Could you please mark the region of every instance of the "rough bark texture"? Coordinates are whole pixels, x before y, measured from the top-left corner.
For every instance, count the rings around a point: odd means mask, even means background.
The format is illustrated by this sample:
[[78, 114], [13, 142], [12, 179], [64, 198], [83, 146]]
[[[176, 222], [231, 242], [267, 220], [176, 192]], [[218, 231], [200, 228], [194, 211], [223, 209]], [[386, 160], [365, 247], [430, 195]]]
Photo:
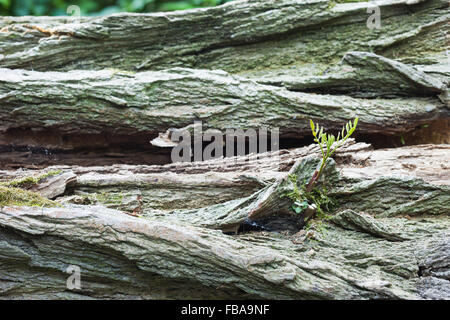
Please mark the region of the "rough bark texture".
[[[295, 214], [288, 212], [289, 203], [282, 195], [293, 187], [292, 180], [287, 178], [287, 169], [300, 180], [311, 175], [319, 160], [304, 153], [317, 152], [313, 147], [294, 150], [281, 154], [279, 178], [273, 181], [267, 173], [274, 173], [274, 158], [251, 159], [224, 159], [234, 164], [230, 171], [214, 172], [223, 168], [223, 163], [190, 165], [146, 166], [119, 166], [95, 168], [65, 167], [78, 175], [74, 190], [84, 190], [83, 195], [102, 193], [107, 197], [96, 199], [97, 204], [107, 204], [114, 195], [110, 188], [120, 188], [126, 198], [138, 191], [146, 205], [139, 209], [140, 217], [131, 217], [124, 212], [91, 205], [66, 205], [62, 208], [41, 208], [7, 207], [1, 209], [1, 296], [11, 298], [63, 297], [80, 298], [152, 298], [189, 296], [195, 298], [249, 298], [342, 299], [393, 298], [411, 299], [448, 298], [450, 204], [448, 171], [440, 171], [439, 166], [447, 166], [448, 146], [432, 146], [372, 151], [365, 145], [356, 144], [344, 149], [337, 157], [339, 173], [331, 162], [326, 173], [327, 182], [332, 182], [330, 193], [337, 201], [336, 213], [321, 231], [297, 232]], [[179, 190], [177, 194], [182, 202], [193, 196], [190, 190], [197, 188], [206, 197], [203, 202], [188, 204], [191, 210], [159, 210], [162, 200], [155, 188], [170, 188], [164, 194], [172, 194], [171, 187]], [[65, 269], [72, 263], [82, 268], [82, 289], [73, 293], [65, 291]], [[235, 199], [235, 194], [226, 194], [219, 200], [214, 198], [215, 188], [200, 188], [202, 183], [242, 193], [261, 188], [247, 197]], [[274, 220], [279, 231], [239, 232], [235, 235], [225, 234], [245, 224], [264, 224], [260, 227], [267, 230], [274, 226]], [[382, 161], [397, 163], [387, 172], [379, 173]], [[408, 198], [415, 210], [402, 211]], [[429, 159], [433, 161], [434, 169], [420, 165]], [[390, 208], [387, 214], [379, 214], [380, 208], [377, 204]], [[383, 201], [378, 199], [380, 184], [383, 189]], [[4, 173], [8, 178], [17, 177], [16, 173]], [[161, 172], [174, 173], [163, 178]], [[37, 272], [43, 276], [30, 279]], [[248, 181], [246, 186], [239, 182]], [[408, 178], [401, 177], [408, 172]]]
[[[289, 135], [299, 137], [310, 134], [308, 119], [326, 119], [327, 128], [339, 129], [344, 120], [358, 116], [361, 120], [358, 129], [360, 133], [374, 133], [393, 134], [406, 131], [439, 118], [450, 118], [450, 109], [437, 98], [365, 99], [294, 92], [282, 88], [258, 84], [247, 79], [229, 75], [221, 71], [202, 71], [190, 69], [177, 69], [155, 72], [142, 72], [132, 75], [118, 73], [114, 71], [80, 71], [63, 73], [49, 72], [36, 72], [2, 69], [2, 80], [0, 84], [0, 93], [3, 109], [1, 117], [3, 131], [19, 127], [33, 128], [55, 128], [64, 133], [98, 133], [102, 130], [116, 134], [133, 134], [144, 132], [155, 134], [173, 127], [183, 128], [198, 120], [204, 122], [204, 129], [214, 128], [224, 131], [228, 128], [240, 128], [257, 129], [262, 127], [279, 128], [283, 136]], [[430, 92], [444, 90], [444, 84], [424, 75], [424, 79], [415, 79], [417, 86], [429, 86]], [[424, 83], [427, 77], [431, 83]]]
[[[219, 7], [168, 13], [144, 14], [119, 14], [93, 18], [0, 17], [0, 152], [0, 187], [18, 186], [53, 200], [52, 207], [1, 206], [0, 210], [0, 299], [67, 298], [155, 299], [159, 298], [304, 299], [450, 299], [450, 146], [450, 124], [448, 44], [449, 1], [440, 0], [392, 0], [339, 4], [323, 0], [234, 1]], [[282, 142], [293, 140], [299, 148], [198, 162], [169, 164], [169, 134], [175, 130], [190, 127], [196, 119], [203, 121], [203, 129], [279, 128]], [[332, 158], [318, 183], [334, 206], [322, 220], [293, 212], [289, 193], [305, 184], [319, 165], [319, 148], [309, 144], [309, 118], [323, 124], [327, 130], [340, 129], [342, 124], [359, 115], [357, 140], [369, 142], [395, 139], [415, 145], [374, 150], [370, 144], [349, 140]], [[71, 264], [81, 267], [81, 289], [67, 290], [67, 269]], [[367, 28], [367, 7], [380, 6], [382, 29]]]
[[[119, 14], [96, 18], [83, 18], [70, 24], [69, 18], [3, 18], [0, 24], [2, 28], [2, 58], [0, 66], [11, 68], [32, 69], [45, 71], [52, 70], [97, 69], [112, 67], [131, 71], [179, 66], [203, 69], [220, 69], [232, 72], [239, 72], [288, 68], [292, 65], [301, 65], [318, 62], [318, 68], [312, 68], [311, 72], [320, 72], [321, 67], [329, 68], [329, 62], [338, 62], [347, 51], [376, 51], [384, 56], [399, 58], [419, 64], [435, 63], [444, 58], [445, 31], [448, 26], [448, 2], [444, 0], [413, 1], [399, 0], [377, 1], [382, 13], [382, 29], [369, 29], [366, 25], [368, 7], [373, 7], [375, 3], [365, 2], [334, 5], [325, 0], [306, 1], [284, 0], [280, 1], [239, 1], [213, 8], [180, 12], [149, 14]], [[25, 41], [17, 42], [17, 37], [23, 37]]]
[[[426, 290], [433, 289], [437, 298], [448, 298], [448, 234], [449, 220], [443, 218], [438, 225], [427, 219], [416, 220], [394, 219], [387, 221], [401, 229], [412, 240], [392, 242], [382, 238], [375, 238], [359, 231], [346, 230], [330, 225], [323, 235], [313, 237], [317, 240], [295, 245], [290, 239], [271, 234], [246, 235], [239, 237], [227, 236], [218, 231], [170, 222], [133, 218], [113, 210], [75, 207], [71, 209], [56, 209], [4, 208], [0, 217], [2, 228], [1, 250], [2, 254], [2, 295], [8, 297], [144, 297], [223, 297], [304, 298], [328, 299], [401, 298], [415, 299], [428, 298]], [[75, 293], [65, 292], [65, 270], [68, 264], [80, 265], [84, 289]], [[427, 271], [428, 275], [419, 276], [419, 269]], [[441, 285], [429, 285], [433, 280]], [[437, 255], [434, 259], [430, 251]]]
[[[444, 0], [404, 1], [377, 1], [382, 13], [382, 29], [368, 29], [366, 8], [376, 5], [370, 2], [333, 4], [326, 0], [312, 1], [285, 0], [280, 1], [238, 1], [214, 8], [157, 14], [119, 14], [95, 18], [81, 18], [71, 23], [70, 18], [5, 17], [0, 20], [0, 69], [0, 100], [4, 111], [1, 115], [1, 146], [30, 146], [65, 150], [75, 139], [72, 134], [92, 137], [78, 140], [78, 147], [98, 147], [97, 135], [130, 137], [128, 143], [144, 136], [151, 139], [170, 128], [184, 128], [196, 120], [203, 120], [205, 128], [280, 128], [282, 138], [308, 136], [307, 118], [319, 120], [329, 129], [338, 129], [343, 121], [360, 116], [359, 134], [402, 135], [439, 120], [447, 131], [435, 126], [433, 136], [423, 142], [446, 143], [450, 141], [448, 131], [450, 114], [448, 92], [449, 77], [446, 34], [448, 30], [449, 4]], [[73, 70], [67, 73], [53, 73], [49, 70], [62, 71]], [[106, 137], [103, 146], [112, 145]]]

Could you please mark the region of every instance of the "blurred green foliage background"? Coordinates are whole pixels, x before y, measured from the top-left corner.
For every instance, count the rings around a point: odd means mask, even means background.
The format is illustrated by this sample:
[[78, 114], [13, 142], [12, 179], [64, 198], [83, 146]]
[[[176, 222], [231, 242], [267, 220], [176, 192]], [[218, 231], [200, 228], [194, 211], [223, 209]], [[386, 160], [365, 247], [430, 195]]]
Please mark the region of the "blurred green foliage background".
[[232, 0], [139, 0], [103, 0], [99, 1], [89, 0], [0, 0], [0, 15], [9, 15], [16, 16], [33, 15], [37, 16], [46, 15], [52, 15], [56, 16], [67, 15], [67, 8], [71, 5], [76, 5], [80, 7], [81, 11], [81, 15], [85, 16], [92, 15], [102, 15], [120, 12], [145, 12], [166, 11], [183, 10], [193, 8], [215, 6]]

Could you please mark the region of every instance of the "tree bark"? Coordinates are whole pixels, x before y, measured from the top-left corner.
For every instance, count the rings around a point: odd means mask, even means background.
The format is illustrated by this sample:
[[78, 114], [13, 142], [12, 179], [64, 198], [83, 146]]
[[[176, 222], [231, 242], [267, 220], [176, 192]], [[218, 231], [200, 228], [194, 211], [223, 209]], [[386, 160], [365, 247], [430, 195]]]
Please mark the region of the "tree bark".
[[[111, 16], [81, 19], [40, 17], [2, 18], [0, 23], [2, 41], [0, 46], [3, 56], [0, 62], [1, 67], [44, 71], [55, 70], [103, 69], [109, 67], [132, 71], [168, 68], [178, 66], [202, 69], [220, 69], [230, 72], [248, 72], [266, 70], [289, 70], [290, 65], [318, 74], [339, 61], [347, 51], [373, 51], [389, 58], [401, 59], [416, 64], [445, 63], [445, 30], [448, 30], [448, 2], [444, 0], [424, 0], [411, 2], [406, 0], [376, 1], [381, 11], [382, 32], [367, 27], [367, 8], [374, 7], [373, 3], [368, 2], [337, 4], [333, 5], [327, 0], [320, 0], [307, 2], [295, 0], [269, 1], [252, 1], [238, 1], [221, 6], [206, 9], [152, 14], [116, 14]], [[23, 38], [19, 45], [17, 37]]]
[[[231, 128], [258, 129], [265, 126], [273, 130], [278, 127], [282, 137], [300, 137], [310, 135], [309, 118], [324, 123], [328, 129], [339, 130], [347, 119], [359, 116], [358, 132], [362, 134], [380, 133], [390, 135], [401, 133], [438, 119], [450, 119], [450, 109], [435, 96], [394, 99], [367, 99], [294, 92], [282, 88], [259, 84], [247, 79], [230, 75], [224, 72], [187, 69], [174, 69], [156, 72], [141, 72], [133, 75], [108, 71], [81, 71], [62, 73], [35, 72], [3, 69], [0, 85], [0, 97], [3, 109], [0, 117], [3, 132], [19, 128], [30, 128], [34, 130], [55, 129], [62, 134], [97, 134], [101, 132], [124, 135], [148, 134], [149, 139], [172, 128], [183, 128], [202, 120], [204, 130], [211, 129], [225, 130]], [[407, 75], [416, 81], [417, 86], [428, 86], [430, 93], [434, 90], [443, 92], [444, 85], [437, 80], [423, 74], [421, 80], [412, 73]]]
[[[239, 1], [213, 8], [158, 14], [120, 14], [95, 18], [83, 17], [72, 22], [71, 18], [3, 17], [0, 21], [0, 68], [0, 86], [2, 145], [24, 146], [16, 135], [27, 135], [27, 141], [35, 139], [33, 146], [61, 150], [64, 146], [48, 144], [49, 136], [61, 136], [63, 141], [71, 140], [73, 134], [94, 136], [102, 133], [106, 135], [147, 136], [151, 139], [171, 128], [183, 128], [200, 119], [208, 129], [279, 127], [282, 138], [309, 136], [308, 119], [321, 120], [328, 130], [337, 130], [349, 118], [360, 117], [359, 134], [402, 135], [440, 120], [447, 129], [450, 115], [448, 86], [449, 78], [445, 32], [448, 28], [448, 2], [441, 0], [422, 0], [413, 4], [405, 0], [376, 2], [382, 12], [382, 28], [380, 32], [366, 26], [368, 2], [330, 5], [326, 0], [310, 2], [284, 0], [280, 1]], [[425, 142], [449, 143], [448, 130], [434, 129], [433, 138]], [[92, 138], [87, 138], [82, 147], [93, 147]], [[51, 70], [72, 72], [51, 74]], [[31, 131], [18, 133], [17, 128]], [[11, 69], [40, 70], [35, 72]]]
[[[196, 289], [191, 298], [227, 298], [350, 299], [391, 298], [410, 299], [449, 298], [448, 280], [450, 205], [448, 178], [441, 171], [419, 165], [431, 158], [436, 168], [445, 164], [448, 147], [430, 146], [372, 151], [365, 146], [352, 145], [337, 157], [339, 173], [331, 163], [324, 174], [328, 182], [332, 182], [331, 194], [338, 202], [337, 213], [324, 224], [324, 230], [292, 232], [277, 231], [241, 232], [229, 235], [230, 226], [257, 221], [270, 217], [277, 221], [289, 212], [289, 202], [281, 195], [293, 187], [291, 179], [287, 179], [287, 168], [300, 181], [311, 174], [320, 160], [314, 157], [301, 155], [306, 149], [290, 151], [298, 158], [285, 157], [286, 161], [297, 161], [293, 166], [282, 162], [283, 169], [279, 178], [247, 197], [214, 203], [212, 198], [208, 206], [186, 210], [155, 210], [149, 205], [140, 212], [141, 217], [131, 217], [117, 210], [84, 205], [75, 205], [53, 208], [6, 207], [0, 210], [1, 294], [7, 298], [27, 297], [114, 298], [133, 298], [180, 297]], [[135, 188], [141, 189], [143, 180], [150, 191], [156, 189], [158, 172], [176, 171], [176, 164], [165, 167], [125, 166], [103, 168], [70, 168], [77, 176], [76, 189], [94, 193], [114, 186], [127, 184], [130, 193]], [[187, 165], [179, 165], [197, 173], [174, 173], [175, 179], [166, 178], [160, 188], [186, 188], [183, 194], [186, 198], [193, 195], [186, 189], [198, 185], [196, 181], [208, 175], [203, 169], [211, 168], [211, 164]], [[64, 272], [69, 265], [81, 266], [82, 289], [67, 293]], [[250, 160], [250, 165], [241, 167], [242, 171], [253, 175], [255, 187], [272, 168], [267, 167], [258, 173], [251, 169], [258, 162]], [[206, 184], [222, 181], [223, 186], [241, 191], [245, 188], [239, 183], [228, 183], [217, 173]], [[382, 163], [395, 164], [388, 173], [382, 169]], [[366, 151], [354, 153], [352, 147], [357, 150], [363, 147]], [[235, 177], [238, 173], [234, 170], [226, 173]], [[405, 211], [405, 206], [418, 209]], [[211, 194], [209, 189], [204, 189], [205, 194]], [[32, 277], [38, 271], [41, 277]], [[408, 177], [401, 176], [407, 171]]]
[[[382, 0], [375, 2], [381, 9], [382, 30], [367, 28], [368, 9], [376, 4], [372, 2], [333, 4], [325, 0], [235, 1], [217, 7], [168, 13], [132, 14], [74, 18], [54, 17], [0, 17], [0, 152], [0, 186], [4, 189], [31, 175], [33, 183], [19, 186], [46, 197], [54, 207], [1, 206], [0, 211], [0, 299], [70, 298], [75, 299], [205, 299], [450, 299], [450, 187], [449, 152], [450, 98], [446, 32], [449, 28], [449, 2], [444, 0]], [[171, 132], [192, 127], [193, 121], [202, 121], [203, 129], [280, 129], [281, 142], [295, 141], [292, 149], [196, 162], [164, 164], [170, 160]], [[334, 155], [316, 184], [327, 189], [325, 197], [334, 203], [326, 218], [295, 213], [289, 194], [307, 184], [320, 161], [320, 150], [310, 142], [309, 118], [331, 131], [340, 130], [344, 122], [359, 116], [356, 140], [368, 142], [393, 139], [415, 145], [382, 149], [351, 139]], [[80, 267], [82, 288], [68, 289], [68, 266]], [[414, 137], [429, 132], [421, 139]]]

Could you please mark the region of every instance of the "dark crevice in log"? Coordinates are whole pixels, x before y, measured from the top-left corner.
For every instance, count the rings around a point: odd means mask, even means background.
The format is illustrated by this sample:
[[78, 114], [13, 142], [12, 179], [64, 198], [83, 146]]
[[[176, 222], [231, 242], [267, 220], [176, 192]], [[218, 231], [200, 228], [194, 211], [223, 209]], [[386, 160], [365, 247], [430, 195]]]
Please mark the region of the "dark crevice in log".
[[423, 276], [423, 272], [425, 268], [424, 266], [419, 266], [418, 269], [418, 277], [422, 277]]
[[[294, 234], [300, 230], [302, 230], [305, 224], [301, 219], [294, 217], [290, 215], [276, 215], [268, 218], [254, 220], [246, 219], [242, 222], [237, 230], [236, 234], [243, 234], [251, 232], [273, 232], [277, 233], [282, 232], [288, 234]], [[225, 234], [234, 234], [233, 231]]]
[[47, 166], [60, 164], [88, 166], [95, 165], [130, 164], [165, 164], [170, 163], [170, 150], [155, 147], [150, 144], [150, 140], [156, 136], [149, 133], [122, 135], [110, 133], [92, 134], [63, 133], [54, 129], [36, 131], [29, 129], [22, 129], [14, 128], [0, 134], [0, 168], [17, 168], [21, 167], [36, 168], [42, 168]]
[[[448, 156], [450, 139], [449, 76], [447, 56], [448, 0], [380, 0], [383, 28], [374, 30], [366, 24], [370, 2], [330, 4], [329, 0], [243, 1], [207, 9], [155, 14], [118, 14], [102, 17], [82, 18], [75, 24], [70, 19], [42, 17], [0, 18], [0, 181], [5, 194], [0, 211], [0, 299], [81, 299], [92, 298], [125, 299], [229, 299], [248, 298], [271, 299], [448, 299], [450, 295], [449, 260], [450, 200]], [[170, 133], [193, 128], [194, 121], [201, 121], [203, 132], [213, 128], [223, 133], [228, 129], [279, 130], [279, 151], [251, 154], [248, 142], [240, 155], [235, 141], [233, 157], [224, 151], [225, 158], [172, 164]], [[335, 135], [349, 119], [360, 118], [356, 132], [331, 158], [316, 185], [326, 187], [324, 202], [309, 199], [304, 211], [294, 210], [297, 191], [305, 186], [321, 164], [321, 151], [312, 141], [309, 118]], [[13, 202], [9, 196], [14, 185], [45, 198], [52, 207], [28, 207], [29, 201]], [[68, 264], [81, 267], [82, 289], [70, 291], [66, 286]], [[315, 206], [327, 212], [325, 220]], [[209, 142], [201, 144], [202, 155]]]
[[[116, 135], [111, 133], [93, 134], [72, 134], [62, 133], [57, 130], [41, 130], [36, 132], [30, 129], [10, 129], [0, 135], [0, 169], [10, 169], [23, 167], [36, 169], [48, 166], [64, 164], [69, 165], [91, 166], [121, 164], [133, 164], [160, 165], [172, 163], [171, 156], [172, 148], [163, 148], [152, 146], [150, 142], [156, 135], [149, 133], [122, 135]], [[403, 134], [391, 135], [385, 135], [381, 133], [366, 134], [357, 132], [354, 139], [358, 142], [370, 143], [374, 149], [408, 146], [431, 143], [440, 144], [450, 143], [450, 120], [440, 119], [417, 127], [410, 131]], [[287, 136], [280, 136], [279, 149], [292, 149], [307, 146], [313, 143], [313, 136], [298, 138]], [[247, 141], [244, 155], [249, 155], [249, 146]], [[211, 142], [203, 142], [202, 153], [204, 149]], [[327, 128], [326, 120], [322, 121], [326, 130]], [[237, 156], [237, 149], [235, 144], [234, 155]], [[226, 157], [226, 146], [222, 152]], [[270, 138], [267, 145], [270, 151]], [[332, 129], [330, 133], [336, 133]]]
[[409, 146], [432, 143], [431, 144], [450, 144], [450, 120], [446, 119], [437, 119], [439, 120], [432, 121], [416, 127], [414, 129], [402, 134], [392, 135], [385, 135], [381, 133], [373, 134], [355, 133], [355, 140], [359, 142], [363, 142], [371, 144], [376, 149]]
[[[317, 94], [340, 95], [346, 95], [352, 97], [358, 98], [375, 99], [382, 97], [388, 100], [391, 99], [397, 99], [400, 97], [435, 97], [437, 93], [430, 92], [430, 91], [417, 89], [413, 94], [407, 92], [391, 94], [374, 94], [370, 95], [363, 93], [361, 91], [356, 91], [354, 87], [350, 87], [345, 89], [340, 90], [326, 87], [315, 87], [313, 88], [301, 88], [303, 89], [288, 88], [289, 91], [298, 92]], [[281, 87], [283, 86], [277, 85]]]
[[36, 153], [43, 153], [47, 154], [50, 150], [54, 153], [60, 153], [66, 151], [72, 151], [83, 150], [89, 148], [93, 149], [110, 148], [124, 148], [132, 146], [136, 146], [140, 148], [144, 148], [151, 149], [152, 147], [149, 141], [157, 136], [153, 133], [149, 132], [122, 134], [118, 134], [104, 130], [99, 133], [89, 133], [65, 132], [59, 128], [43, 128], [39, 129], [23, 128], [10, 128], [0, 134], [0, 146], [10, 145], [16, 148], [24, 147], [28, 148]]

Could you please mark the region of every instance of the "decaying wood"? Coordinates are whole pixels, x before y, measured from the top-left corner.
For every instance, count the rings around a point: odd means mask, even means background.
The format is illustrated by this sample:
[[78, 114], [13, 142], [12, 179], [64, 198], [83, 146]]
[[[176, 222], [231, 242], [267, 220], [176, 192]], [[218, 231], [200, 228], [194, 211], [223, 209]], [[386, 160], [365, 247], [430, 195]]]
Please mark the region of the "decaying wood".
[[67, 172], [53, 176], [48, 177], [38, 184], [34, 186], [32, 186], [29, 190], [37, 193], [41, 195], [50, 199], [53, 199], [61, 195], [66, 191], [66, 187], [71, 185], [76, 179], [76, 175], [71, 172]]
[[[50, 295], [56, 297], [152, 297], [171, 296], [161, 288], [171, 289], [178, 283], [181, 291], [197, 288], [208, 297], [242, 297], [238, 290], [243, 290], [249, 297], [282, 298], [448, 298], [447, 271], [450, 257], [448, 225], [449, 191], [448, 186], [427, 183], [417, 179], [415, 187], [404, 191], [404, 195], [416, 196], [419, 189], [425, 187], [441, 190], [440, 201], [448, 210], [435, 218], [408, 218], [394, 217], [377, 219], [352, 211], [344, 211], [335, 216], [331, 224], [327, 223], [325, 232], [308, 233], [317, 241], [311, 241], [302, 234], [290, 236], [274, 233], [242, 234], [230, 237], [194, 219], [174, 219], [168, 215], [132, 217], [115, 210], [98, 207], [73, 205], [62, 208], [3, 208], [0, 214], [2, 259], [2, 295], [6, 297]], [[65, 293], [65, 268], [70, 264], [81, 265], [84, 288], [75, 293]], [[35, 281], [22, 277], [38, 270], [44, 275]], [[296, 173], [300, 176], [311, 174], [311, 167], [308, 165]], [[250, 196], [247, 207], [263, 199]], [[232, 200], [221, 204], [223, 210], [237, 202]], [[391, 186], [396, 187], [399, 182], [408, 184], [410, 180], [395, 180]], [[344, 182], [348, 188], [355, 188], [354, 182]], [[389, 194], [391, 185], [387, 183], [384, 188]], [[379, 161], [379, 154], [374, 150], [373, 157]], [[419, 155], [406, 161], [421, 160]], [[30, 281], [26, 287], [29, 292], [24, 289], [23, 281]], [[430, 250], [436, 254], [434, 259], [428, 254]], [[108, 261], [106, 265], [98, 265], [98, 261]], [[308, 156], [301, 163], [311, 163]], [[426, 208], [430, 204], [425, 201], [421, 204]], [[217, 214], [217, 221], [225, 218]], [[60, 249], [55, 251], [55, 242]], [[152, 286], [151, 280], [159, 285]], [[125, 280], [127, 287], [121, 286]]]
[[[449, 74], [447, 55], [448, 2], [443, 0], [427, 0], [412, 2], [401, 0], [376, 2], [382, 11], [382, 33], [366, 27], [368, 2], [330, 5], [327, 0], [308, 2], [296, 0], [277, 1], [238, 1], [218, 7], [183, 12], [144, 14], [118, 14], [105, 17], [81, 18], [74, 23], [68, 18], [1, 18], [0, 99], [3, 111], [0, 115], [2, 133], [0, 139], [2, 145], [23, 146], [25, 139], [21, 141], [7, 134], [19, 128], [31, 130], [35, 137], [47, 130], [67, 141], [74, 134], [96, 135], [100, 134], [129, 136], [146, 135], [151, 139], [171, 128], [183, 128], [198, 120], [204, 121], [205, 129], [280, 127], [281, 136], [298, 138], [309, 135], [308, 119], [320, 120], [329, 129], [337, 129], [350, 118], [360, 117], [359, 134], [400, 135], [438, 119], [449, 120], [448, 93]], [[44, 137], [33, 143], [34, 147], [51, 148], [49, 134], [43, 133]], [[83, 147], [94, 147], [93, 139], [87, 138]], [[448, 134], [443, 133], [438, 141], [449, 141]], [[52, 74], [52, 70], [72, 72]]]
[[[294, 163], [308, 156], [321, 154], [318, 148], [315, 144], [302, 148], [215, 160], [187, 163], [176, 163], [162, 166], [130, 165], [121, 165], [94, 167], [62, 166], [54, 166], [41, 171], [30, 170], [18, 171], [0, 171], [1, 175], [6, 179], [16, 179], [28, 176], [43, 174], [49, 170], [74, 173], [77, 177], [76, 182], [72, 183], [69, 192], [79, 197], [60, 200], [80, 201], [93, 204], [104, 204], [110, 207], [131, 211], [141, 204], [143, 212], [157, 210], [169, 211], [183, 209], [196, 209], [230, 200], [250, 196], [264, 187], [268, 187], [277, 179], [285, 178]], [[432, 201], [431, 194], [440, 193], [439, 188], [448, 185], [450, 180], [448, 157], [450, 150], [447, 145], [425, 145], [390, 149], [372, 150], [368, 144], [356, 143], [351, 140], [337, 152], [336, 157], [341, 178], [352, 182], [347, 185], [353, 187], [354, 191], [349, 191], [347, 187], [333, 188], [329, 191], [342, 197], [347, 207], [359, 206], [366, 207], [374, 214], [390, 208], [392, 212], [400, 210], [400, 206], [393, 206], [394, 202], [405, 206], [403, 211], [419, 212], [426, 210], [438, 213], [449, 204], [443, 200], [441, 205], [421, 207], [420, 203]], [[382, 190], [387, 186], [395, 189], [397, 193], [392, 193], [392, 198], [384, 204], [376, 202], [379, 197], [390, 198], [384, 191], [376, 195], [376, 190]], [[427, 195], [431, 199], [424, 198], [417, 203], [412, 199], [421, 199], [421, 195]], [[370, 197], [366, 198], [367, 193], [374, 193]], [[405, 205], [409, 203], [414, 210]], [[369, 208], [375, 203], [374, 208]]]
[[[332, 4], [326, 0], [237, 1], [217, 7], [169, 13], [139, 14], [118, 14], [102, 17], [82, 17], [77, 20], [60, 17], [0, 17], [0, 150], [9, 151], [0, 157], [1, 167], [36, 167], [40, 169], [0, 170], [0, 182], [57, 172], [28, 188], [56, 201], [60, 206], [52, 208], [7, 206], [0, 208], [0, 299], [36, 298], [75, 299], [101, 298], [122, 299], [190, 298], [341, 299], [450, 299], [450, 146], [442, 144], [427, 144], [395, 148], [373, 149], [370, 144], [349, 140], [329, 162], [318, 184], [327, 188], [327, 196], [335, 203], [328, 219], [312, 219], [310, 230], [305, 230], [305, 216], [294, 213], [288, 193], [307, 182], [320, 162], [318, 146], [313, 146], [197, 162], [148, 165], [142, 163], [165, 163], [169, 154], [167, 133], [191, 126], [200, 119], [204, 129], [280, 129], [281, 139], [309, 138], [309, 118], [324, 125], [327, 130], [337, 130], [350, 119], [359, 116], [358, 140], [398, 136], [427, 127], [439, 137], [424, 141], [450, 142], [448, 127], [450, 121], [448, 51], [449, 5], [446, 0], [377, 0], [382, 12], [382, 30], [367, 28], [367, 10], [374, 2]], [[71, 290], [66, 287], [68, 265], [81, 267], [81, 289]], [[55, 154], [51, 161], [33, 158], [36, 149]], [[130, 155], [140, 165], [118, 164]], [[87, 162], [78, 159], [97, 159], [98, 165], [81, 166]], [[2, 160], [13, 155], [28, 160], [6, 161]]]
[[339, 130], [344, 120], [360, 116], [358, 130], [361, 134], [370, 133], [394, 134], [407, 131], [439, 118], [445, 119], [450, 118], [450, 109], [436, 97], [392, 99], [363, 99], [340, 96], [321, 95], [289, 91], [282, 88], [258, 84], [250, 80], [230, 75], [225, 72], [187, 69], [176, 69], [154, 72], [141, 72], [134, 75], [129, 75], [112, 71], [82, 71], [62, 73], [48, 72], [36, 72], [2, 69], [0, 87], [2, 110], [0, 117], [4, 131], [20, 127], [36, 129], [56, 129], [63, 134], [77, 133], [94, 134], [104, 131], [116, 134], [130, 134], [147, 133], [149, 137], [172, 127], [182, 128], [191, 125], [196, 121], [202, 121], [204, 129], [218, 129], [224, 132], [229, 128], [259, 129], [263, 127], [278, 128], [283, 137], [294, 136], [298, 138], [310, 134], [308, 118], [323, 122], [328, 128]]
[[[133, 71], [183, 66], [201, 69], [220, 69], [231, 72], [256, 72], [262, 70], [288, 70], [291, 66], [319, 73], [328, 68], [330, 63], [337, 62], [348, 51], [373, 51], [387, 57], [400, 58], [416, 64], [436, 63], [445, 58], [445, 30], [448, 26], [448, 2], [444, 0], [424, 0], [420, 1], [394, 0], [376, 1], [382, 13], [382, 33], [367, 27], [367, 8], [375, 5], [369, 2], [339, 4], [331, 5], [328, 0], [305, 1], [293, 0], [271, 1], [238, 1], [221, 6], [205, 9], [166, 13], [140, 14], [117, 14], [104, 17], [82, 18], [72, 24], [68, 18], [17, 18], [9, 17], [0, 19], [1, 37], [0, 48], [2, 55], [0, 61], [0, 67], [47, 71], [52, 70], [101, 69], [110, 67]], [[24, 39], [18, 45], [17, 37]]]
[[[62, 208], [2, 208], [0, 217], [1, 233], [2, 293], [3, 297], [38, 297], [43, 295], [78, 298], [91, 297], [171, 297], [169, 290], [178, 284], [181, 290], [199, 289], [198, 297], [244, 297], [237, 290], [242, 290], [250, 297], [275, 298], [448, 298], [447, 272], [450, 255], [449, 247], [450, 205], [448, 178], [436, 170], [434, 176], [428, 167], [414, 166], [432, 157], [435, 165], [447, 165], [448, 146], [424, 146], [371, 151], [364, 145], [355, 144], [349, 148], [368, 150], [355, 153], [345, 149], [337, 156], [339, 173], [331, 163], [324, 175], [336, 184], [335, 196], [353, 199], [359, 194], [362, 201], [370, 203], [367, 209], [374, 208], [374, 193], [371, 186], [383, 180], [384, 204], [394, 208], [402, 207], [406, 198], [423, 197], [415, 206], [421, 208], [417, 218], [403, 217], [376, 218], [354, 210], [365, 206], [361, 202], [351, 210], [339, 211], [326, 226], [326, 232], [300, 233], [289, 236], [283, 233], [249, 233], [227, 235], [216, 229], [228, 221], [258, 221], [263, 213], [287, 205], [277, 192], [281, 188], [288, 189], [292, 186], [282, 177], [246, 198], [228, 201], [202, 208], [169, 213], [145, 209], [139, 219], [115, 210], [86, 205], [66, 205]], [[129, 188], [141, 189], [144, 185], [153, 191], [156, 186], [150, 177], [162, 171], [162, 166], [113, 166], [96, 168], [72, 168], [77, 177], [77, 188], [90, 185], [90, 190], [116, 184], [128, 184]], [[280, 157], [297, 163], [289, 169], [300, 178], [310, 175], [319, 159], [304, 154], [305, 149], [288, 151]], [[75, 293], [65, 293], [65, 268], [71, 264], [81, 265], [84, 287]], [[178, 164], [185, 172], [176, 173], [176, 163], [165, 167], [176, 176], [204, 177], [209, 174], [202, 170], [215, 164]], [[397, 166], [383, 176], [371, 167], [394, 158]], [[262, 167], [263, 175], [251, 169], [253, 159], [247, 167], [241, 166], [241, 171], [260, 179], [274, 168]], [[44, 275], [34, 282], [25, 276], [38, 270]], [[242, 190], [242, 185], [230, 181], [221, 186]], [[436, 217], [425, 217], [440, 205], [442, 211], [434, 213]], [[173, 188], [185, 179], [172, 180]], [[283, 211], [275, 210], [270, 215], [281, 215]], [[357, 170], [364, 179], [354, 178]], [[98, 265], [98, 261], [109, 261], [106, 265]], [[413, 215], [412, 210], [398, 214]], [[399, 178], [407, 171], [409, 178]], [[30, 281], [25, 291], [23, 281]], [[284, 171], [292, 165], [284, 163]], [[435, 253], [434, 258], [428, 254], [430, 250]], [[351, 175], [345, 176], [350, 167]], [[189, 165], [195, 173], [189, 173]], [[163, 183], [170, 185], [169, 178]], [[235, 170], [228, 174], [236, 176]], [[388, 197], [391, 192], [397, 197]], [[55, 251], [55, 242], [60, 248]]]

